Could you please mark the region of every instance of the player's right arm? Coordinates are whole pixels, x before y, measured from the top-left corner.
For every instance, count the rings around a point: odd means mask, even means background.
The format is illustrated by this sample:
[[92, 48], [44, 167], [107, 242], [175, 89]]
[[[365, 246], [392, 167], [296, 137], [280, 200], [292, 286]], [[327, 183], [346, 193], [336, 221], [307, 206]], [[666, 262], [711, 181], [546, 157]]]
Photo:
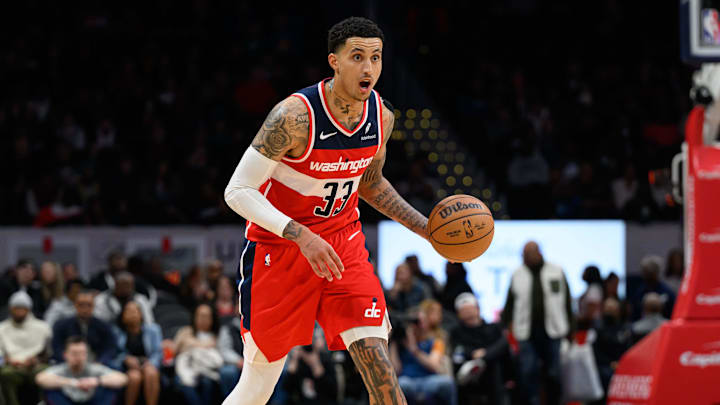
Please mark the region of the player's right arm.
[[259, 188], [269, 179], [276, 167], [284, 156], [299, 156], [304, 152], [309, 141], [309, 128], [308, 111], [303, 102], [295, 97], [289, 97], [276, 105], [267, 117], [254, 139], [251, 146], [246, 150], [225, 190], [225, 201], [234, 211], [248, 220], [284, 238], [296, 243], [316, 274], [331, 281], [335, 275], [339, 280], [344, 269], [339, 257], [328, 243], [303, 225], [293, 220], [277, 209], [259, 192]]

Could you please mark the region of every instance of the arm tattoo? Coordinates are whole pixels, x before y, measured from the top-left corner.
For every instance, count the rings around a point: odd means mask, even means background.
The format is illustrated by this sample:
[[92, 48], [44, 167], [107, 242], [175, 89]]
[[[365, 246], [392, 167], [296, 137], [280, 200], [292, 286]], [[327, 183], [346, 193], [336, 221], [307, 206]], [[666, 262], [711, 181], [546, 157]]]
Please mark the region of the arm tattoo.
[[[382, 170], [386, 157], [385, 148], [382, 148], [381, 154], [377, 155], [366, 169], [361, 178], [360, 183], [360, 196], [369, 204], [388, 217], [402, 224], [411, 230], [421, 235], [425, 235], [425, 229], [427, 222], [427, 218], [416, 210], [400, 196], [391, 184], [382, 176]], [[388, 118], [384, 123], [386, 131], [385, 142], [389, 139], [394, 121], [394, 117], [391, 112], [386, 110]]]
[[353, 342], [348, 349], [348, 350], [357, 368], [361, 375], [369, 393], [371, 405], [389, 404], [398, 405], [407, 405], [406, 400], [401, 390], [393, 367], [389, 359], [387, 342], [383, 339], [377, 338], [366, 338]]
[[389, 182], [382, 177], [375, 186], [371, 188], [364, 189], [361, 197], [369, 204], [388, 217], [402, 224], [411, 230], [421, 235], [424, 235], [428, 219], [415, 209], [406, 201], [399, 194]]
[[276, 159], [281, 158], [292, 148], [301, 145], [305, 147], [308, 141], [309, 122], [308, 113], [305, 107], [300, 100], [295, 100], [291, 97], [280, 103], [274, 107], [267, 117], [252, 143], [253, 147], [265, 156], [271, 159]]
[[286, 226], [283, 232], [283, 238], [287, 239], [291, 241], [295, 241], [298, 240], [302, 232], [302, 227], [296, 221], [292, 220]]

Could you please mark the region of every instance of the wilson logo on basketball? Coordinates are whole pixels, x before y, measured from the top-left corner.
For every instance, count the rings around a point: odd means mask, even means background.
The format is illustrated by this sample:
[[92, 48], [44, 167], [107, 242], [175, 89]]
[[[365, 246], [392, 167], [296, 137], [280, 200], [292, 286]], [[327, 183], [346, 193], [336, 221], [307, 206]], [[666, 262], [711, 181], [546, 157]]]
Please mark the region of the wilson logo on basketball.
[[453, 214], [464, 210], [471, 209], [478, 209], [483, 210], [484, 208], [483, 204], [458, 202], [453, 205], [444, 208], [439, 212], [440, 216], [444, 219]]

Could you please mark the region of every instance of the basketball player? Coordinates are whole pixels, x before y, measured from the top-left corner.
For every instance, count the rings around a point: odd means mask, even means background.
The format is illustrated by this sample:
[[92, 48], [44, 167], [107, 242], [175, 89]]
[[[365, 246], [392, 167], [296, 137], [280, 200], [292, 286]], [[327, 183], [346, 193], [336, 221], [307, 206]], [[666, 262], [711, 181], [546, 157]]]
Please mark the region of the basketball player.
[[362, 198], [379, 211], [427, 239], [425, 230], [427, 218], [410, 206], [383, 176], [382, 169], [386, 156], [386, 146], [394, 124], [393, 108], [372, 89], [379, 79], [382, 67], [383, 33], [376, 24], [367, 19], [351, 17], [331, 27], [328, 37], [328, 61], [335, 75], [293, 94], [275, 106], [240, 161], [225, 191], [225, 199], [229, 206], [247, 220], [246, 239], [238, 270], [242, 332], [245, 345], [243, 370], [238, 384], [225, 400], [225, 405], [261, 405], [268, 401], [279, 378], [288, 353], [293, 346], [311, 344], [315, 321], [322, 325], [330, 350], [348, 349], [365, 382], [372, 404], [406, 404], [389, 358], [387, 341], [390, 328], [383, 291], [369, 261], [359, 218], [358, 199]]

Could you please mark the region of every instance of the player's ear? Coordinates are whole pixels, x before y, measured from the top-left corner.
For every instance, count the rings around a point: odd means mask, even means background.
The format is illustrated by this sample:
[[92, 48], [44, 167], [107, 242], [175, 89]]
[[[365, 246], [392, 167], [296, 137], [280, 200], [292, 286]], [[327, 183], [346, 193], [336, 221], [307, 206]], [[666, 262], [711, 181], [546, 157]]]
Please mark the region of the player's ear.
[[335, 53], [330, 53], [328, 56], [328, 62], [333, 71], [337, 71], [338, 67], [338, 59]]

